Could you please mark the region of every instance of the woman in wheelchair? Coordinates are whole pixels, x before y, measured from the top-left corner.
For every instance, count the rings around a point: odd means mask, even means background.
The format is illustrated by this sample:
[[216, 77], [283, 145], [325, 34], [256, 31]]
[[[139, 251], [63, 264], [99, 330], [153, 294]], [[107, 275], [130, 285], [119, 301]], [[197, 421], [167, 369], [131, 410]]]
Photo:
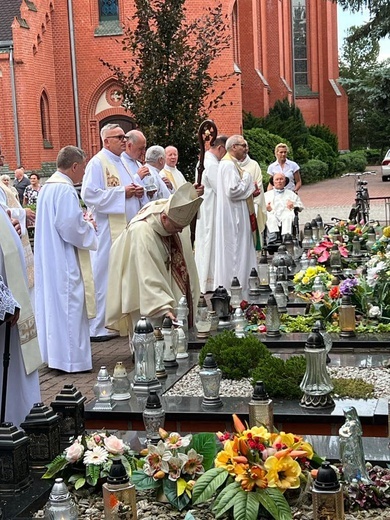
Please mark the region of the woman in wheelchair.
[[273, 185], [273, 189], [265, 193], [265, 198], [267, 213], [268, 244], [282, 241], [285, 234], [293, 234], [293, 226], [296, 214], [304, 208], [300, 198], [296, 193], [286, 188], [289, 181], [283, 173], [277, 173], [269, 180]]

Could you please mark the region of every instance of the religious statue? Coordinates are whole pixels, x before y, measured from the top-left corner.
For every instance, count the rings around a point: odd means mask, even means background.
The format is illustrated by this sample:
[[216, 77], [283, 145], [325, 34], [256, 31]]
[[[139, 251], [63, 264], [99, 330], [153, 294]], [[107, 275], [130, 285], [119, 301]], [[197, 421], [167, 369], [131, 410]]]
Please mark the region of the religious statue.
[[362, 440], [362, 427], [356, 410], [353, 406], [344, 409], [345, 422], [339, 430], [340, 454], [340, 459], [342, 464], [345, 481], [350, 483], [354, 479], [365, 484], [370, 484], [371, 482], [366, 469]]

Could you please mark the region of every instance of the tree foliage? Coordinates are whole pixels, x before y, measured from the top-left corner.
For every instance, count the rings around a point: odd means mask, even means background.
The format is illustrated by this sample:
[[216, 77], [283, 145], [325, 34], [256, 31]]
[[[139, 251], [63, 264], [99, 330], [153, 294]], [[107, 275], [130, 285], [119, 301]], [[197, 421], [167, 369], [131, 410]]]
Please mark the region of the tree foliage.
[[270, 132], [277, 135], [288, 136], [294, 151], [294, 159], [299, 163], [299, 155], [298, 150], [305, 147], [308, 135], [308, 131], [302, 114], [299, 108], [295, 104], [290, 104], [288, 100], [286, 99], [276, 101], [274, 105], [270, 110], [267, 116], [263, 118], [261, 126]]
[[[390, 99], [389, 83], [390, 75], [390, 64], [388, 60], [378, 64], [379, 47], [375, 35], [362, 36], [358, 41], [351, 41], [348, 36], [344, 41], [340, 64], [340, 82], [348, 94], [349, 106], [349, 127], [351, 148], [372, 147], [383, 148], [387, 146], [390, 127], [389, 123]], [[354, 34], [356, 28], [352, 27], [349, 31], [349, 35]]]
[[371, 19], [365, 24], [357, 28], [351, 36], [349, 36], [350, 41], [357, 41], [362, 37], [372, 35], [379, 39], [390, 35], [390, 4], [388, 0], [337, 0], [337, 3], [345, 10], [349, 10], [353, 12], [357, 12], [365, 8], [368, 10]]
[[[125, 108], [131, 112], [140, 128], [146, 134], [148, 145], [157, 144], [164, 146], [172, 143], [179, 151], [181, 169], [186, 176], [193, 174], [198, 152], [197, 139], [197, 131], [200, 123], [207, 115], [210, 109], [220, 106], [225, 92], [216, 92], [216, 82], [227, 78], [231, 75], [219, 75], [210, 72], [210, 66], [230, 44], [227, 16], [223, 15], [222, 4], [206, 7], [204, 15], [192, 21], [188, 19], [184, 4], [186, 0], [135, 0], [135, 13], [132, 19], [136, 29], [126, 25], [121, 43], [124, 51], [128, 51], [128, 59], [124, 62], [123, 67], [104, 62], [113, 73], [121, 86]], [[210, 100], [206, 107], [206, 99]]]

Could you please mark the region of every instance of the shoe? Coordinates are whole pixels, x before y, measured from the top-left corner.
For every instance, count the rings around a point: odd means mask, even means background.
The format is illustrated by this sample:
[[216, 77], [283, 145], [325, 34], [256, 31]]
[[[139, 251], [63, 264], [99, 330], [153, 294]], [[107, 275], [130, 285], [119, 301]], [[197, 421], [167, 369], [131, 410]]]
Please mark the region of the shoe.
[[112, 335], [100, 336], [90, 337], [90, 341], [93, 342], [104, 342], [109, 341], [115, 338], [119, 337], [119, 335], [115, 335], [116, 334]]
[[281, 239], [279, 235], [279, 233], [270, 233], [268, 237], [267, 244], [270, 245], [276, 245], [276, 244], [280, 245], [281, 241]]

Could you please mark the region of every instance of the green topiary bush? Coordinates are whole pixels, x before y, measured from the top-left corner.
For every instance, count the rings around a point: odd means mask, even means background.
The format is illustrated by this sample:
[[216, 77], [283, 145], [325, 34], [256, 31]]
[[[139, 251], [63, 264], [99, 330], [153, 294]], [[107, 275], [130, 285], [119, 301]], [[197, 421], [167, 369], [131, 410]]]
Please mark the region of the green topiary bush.
[[238, 380], [249, 377], [252, 371], [258, 364], [263, 362], [272, 357], [266, 346], [262, 343], [254, 336], [250, 335], [244, 338], [237, 338], [233, 331], [226, 331], [208, 339], [205, 345], [201, 350], [199, 356], [199, 364], [202, 366], [207, 353], [212, 353], [217, 364], [221, 370], [224, 378]]
[[256, 381], [263, 381], [266, 389], [271, 398], [281, 398], [291, 400], [301, 398], [302, 392], [299, 386], [305, 373], [306, 367], [306, 361], [304, 356], [293, 356], [285, 361], [280, 358], [272, 356], [259, 364], [253, 371], [251, 377], [254, 385]]
[[327, 143], [331, 148], [335, 154], [339, 153], [338, 152], [338, 140], [337, 135], [332, 132], [328, 126], [324, 125], [312, 125], [308, 128], [310, 135], [311, 135], [321, 139]]
[[328, 165], [328, 173], [332, 176], [335, 170], [335, 165], [336, 159], [338, 154], [334, 152], [329, 144], [320, 138], [315, 136], [309, 135], [307, 142], [307, 151], [309, 155], [309, 159], [316, 159], [320, 160], [324, 162]]
[[309, 184], [323, 180], [329, 178], [329, 172], [328, 165], [324, 162], [320, 160], [316, 159], [311, 159], [306, 163], [301, 166], [301, 173], [302, 179], [304, 184]]
[[364, 172], [367, 165], [367, 161], [365, 153], [362, 151], [355, 151], [357, 152], [352, 152], [350, 155], [350, 171], [353, 172]]
[[[291, 144], [279, 135], [270, 133], [270, 132], [262, 128], [253, 128], [248, 130], [244, 130], [243, 134], [248, 143], [250, 156], [259, 163], [264, 162], [267, 166], [275, 160], [274, 150], [276, 145], [281, 142], [285, 142], [291, 150]], [[292, 150], [288, 155], [292, 157]]]

